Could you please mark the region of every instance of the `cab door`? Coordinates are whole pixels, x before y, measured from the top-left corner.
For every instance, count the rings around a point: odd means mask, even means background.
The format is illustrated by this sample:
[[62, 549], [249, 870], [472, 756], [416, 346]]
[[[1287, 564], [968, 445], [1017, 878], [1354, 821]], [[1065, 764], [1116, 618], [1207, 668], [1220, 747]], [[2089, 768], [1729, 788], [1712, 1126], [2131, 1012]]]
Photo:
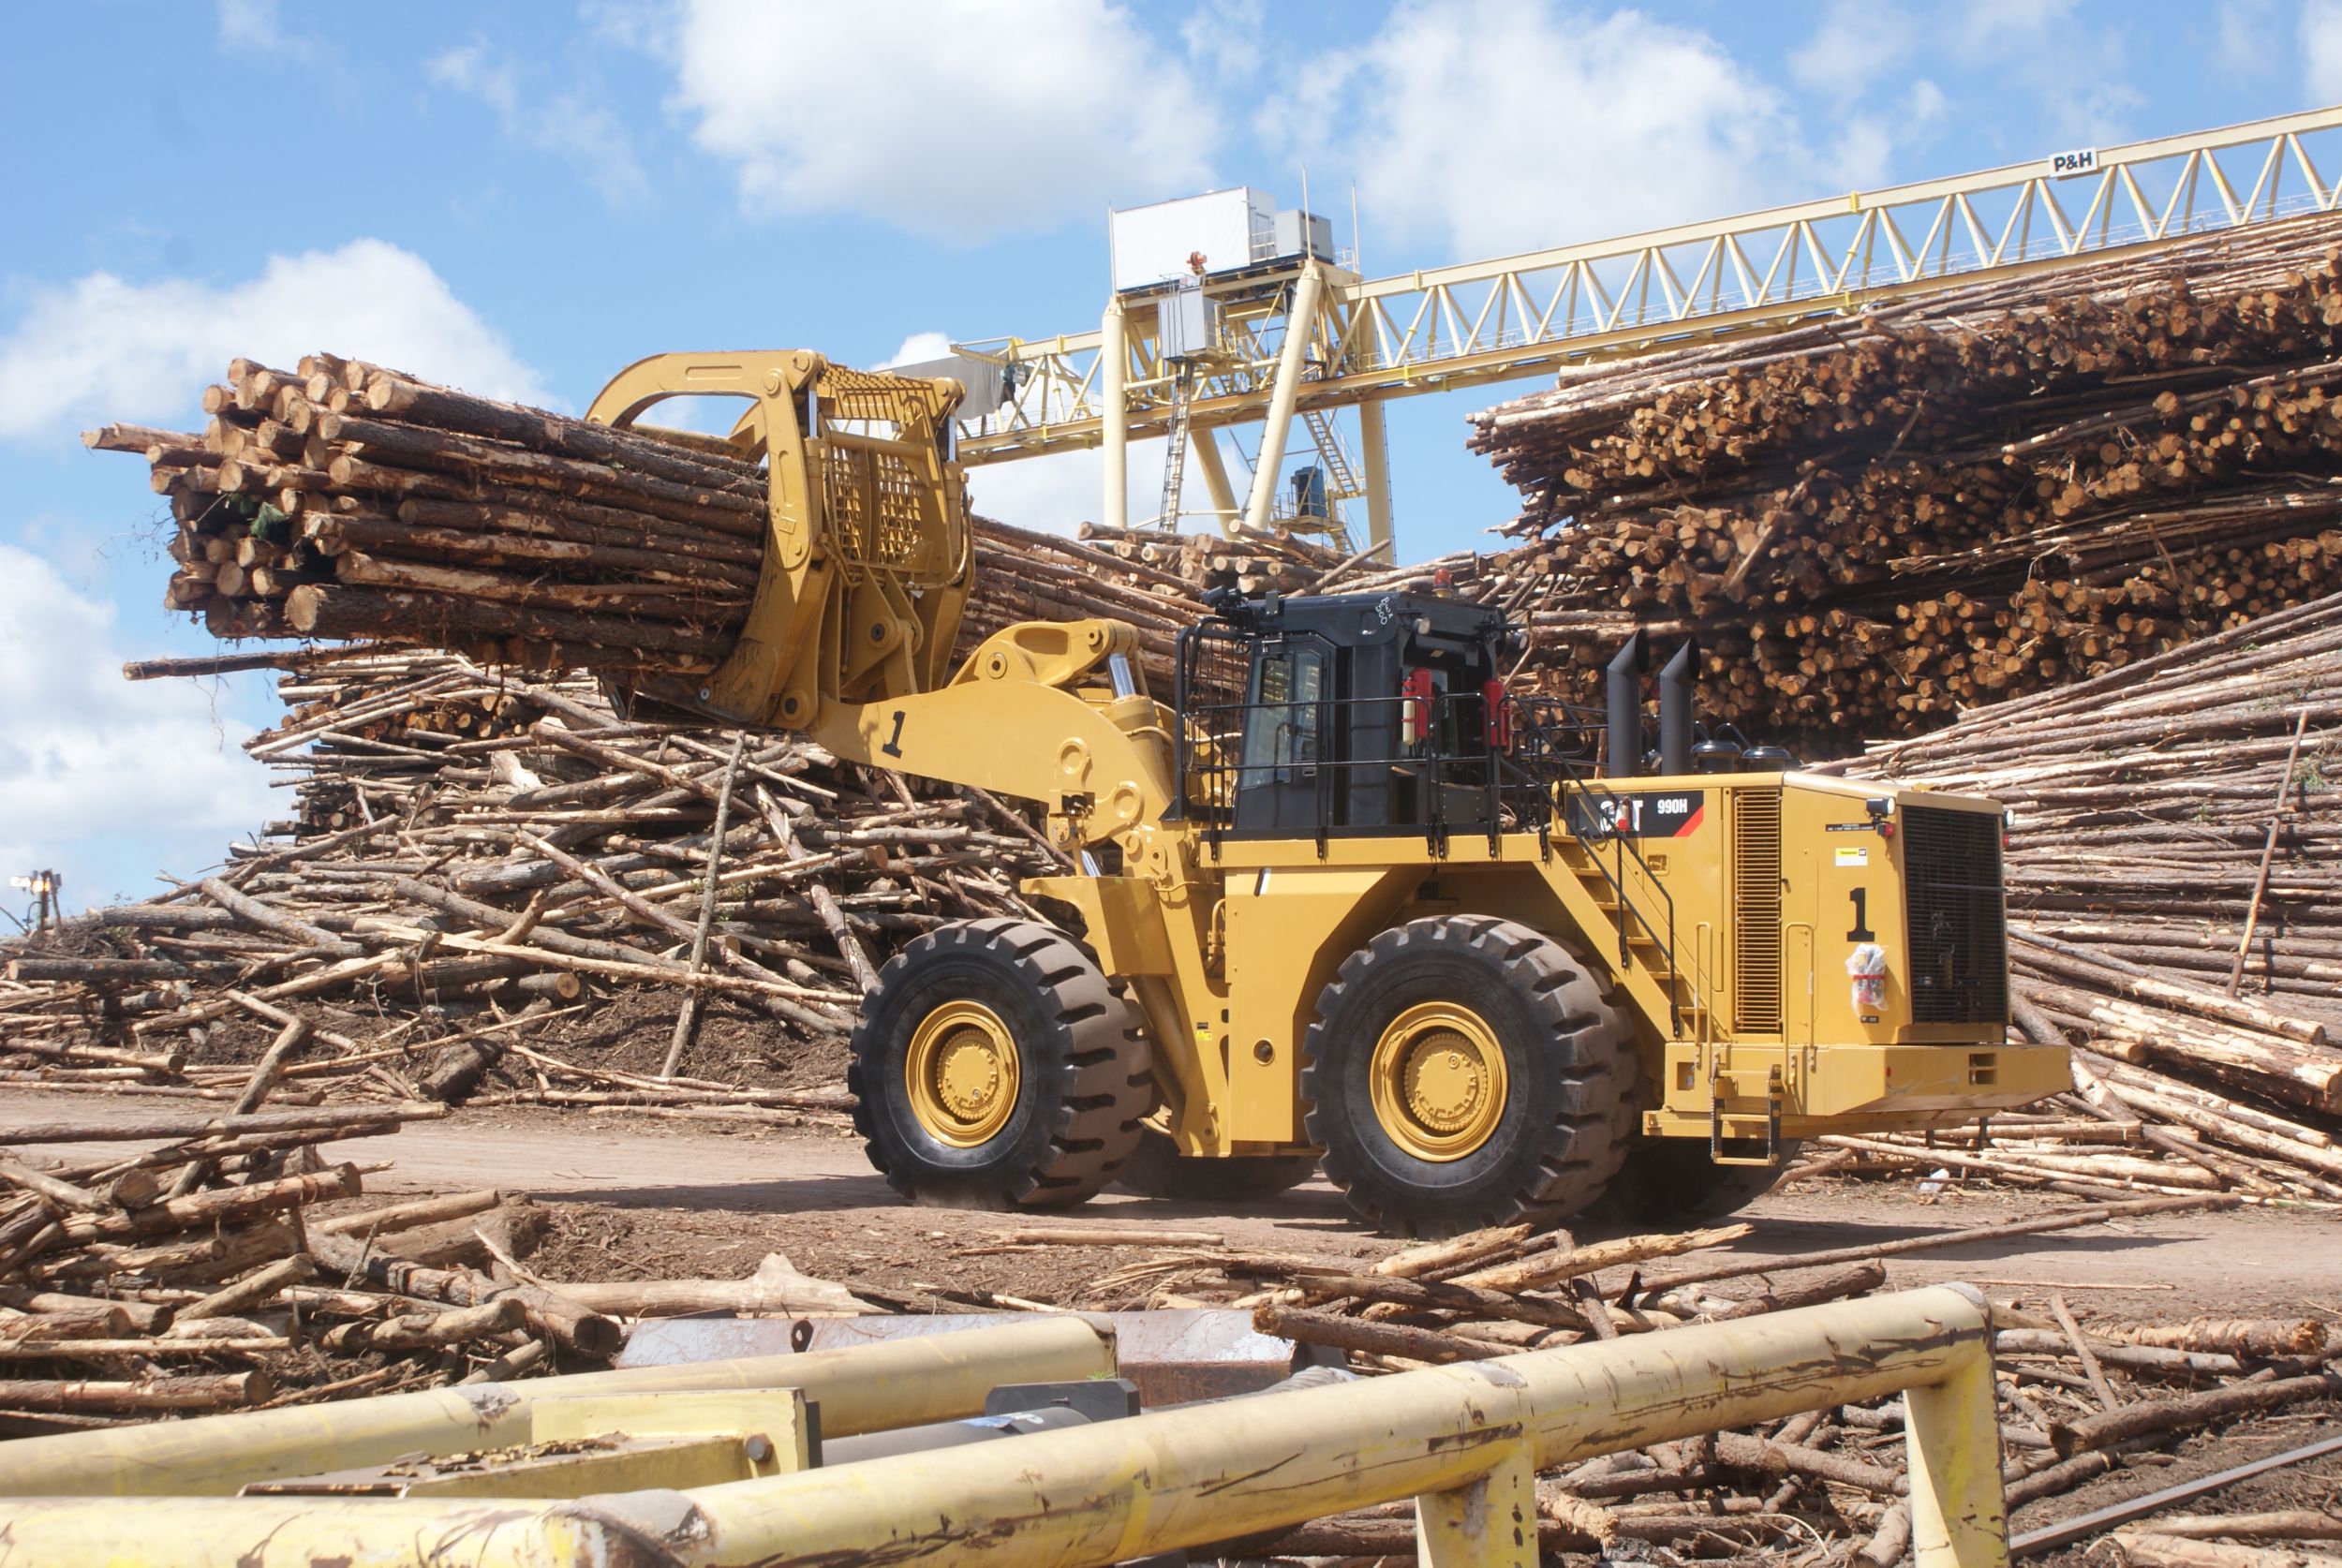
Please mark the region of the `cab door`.
[[1234, 827], [1239, 833], [1314, 835], [1326, 818], [1329, 779], [1325, 765], [1334, 670], [1333, 648], [1317, 636], [1297, 635], [1265, 639], [1256, 644], [1248, 684], [1235, 795]]

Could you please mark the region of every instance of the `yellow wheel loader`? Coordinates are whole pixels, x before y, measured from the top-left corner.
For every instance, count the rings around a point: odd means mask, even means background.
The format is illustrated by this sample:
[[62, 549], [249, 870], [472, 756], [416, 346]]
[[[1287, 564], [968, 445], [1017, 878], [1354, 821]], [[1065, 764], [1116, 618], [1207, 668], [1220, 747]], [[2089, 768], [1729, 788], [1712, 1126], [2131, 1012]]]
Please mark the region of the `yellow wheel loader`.
[[1179, 641], [1171, 691], [1150, 691], [1131, 628], [1107, 621], [1012, 625], [948, 666], [972, 578], [963, 477], [950, 447], [957, 383], [842, 370], [808, 352], [657, 356], [621, 374], [589, 413], [626, 425], [674, 396], [736, 399], [731, 447], [769, 462], [772, 522], [756, 600], [738, 643], [704, 683], [645, 682], [630, 698], [729, 722], [796, 730], [838, 757], [1034, 801], [1079, 873], [1030, 879], [1023, 893], [1052, 923], [986, 919], [939, 927], [888, 962], [854, 1031], [850, 1079], [870, 1160], [898, 1191], [920, 1202], [991, 1207], [1073, 1205], [1117, 1180], [1147, 1192], [1228, 1200], [1275, 1192], [1322, 1169], [1366, 1220], [1420, 1235], [1602, 1207], [1639, 1222], [1727, 1211], [1763, 1191], [1804, 1137], [1962, 1124], [2066, 1087], [2064, 1050], [2008, 1042], [1999, 808], [1992, 801], [1801, 775], [1785, 754], [1698, 735], [1687, 646], [1662, 672], [1655, 770], [1645, 753], [1640, 640], [1613, 660], [1607, 716], [1506, 693], [1519, 635], [1499, 614], [1435, 593], [1223, 599]]

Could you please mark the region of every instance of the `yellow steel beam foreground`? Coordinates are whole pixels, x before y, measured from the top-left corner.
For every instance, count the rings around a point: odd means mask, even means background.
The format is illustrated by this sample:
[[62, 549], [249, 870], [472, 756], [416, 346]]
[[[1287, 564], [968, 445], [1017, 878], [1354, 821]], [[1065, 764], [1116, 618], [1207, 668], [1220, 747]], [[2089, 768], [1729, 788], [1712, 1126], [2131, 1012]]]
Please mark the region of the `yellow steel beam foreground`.
[[[0, 1443], [0, 1498], [125, 1495], [167, 1496], [230, 1495], [250, 1483], [384, 1462], [413, 1453], [446, 1454], [530, 1442], [535, 1404], [559, 1398], [697, 1390], [798, 1388], [820, 1407], [823, 1432], [839, 1436], [979, 1414], [990, 1389], [1002, 1383], [1063, 1381], [1112, 1375], [1116, 1365], [1110, 1339], [1079, 1319], [1055, 1317], [955, 1334], [836, 1351], [625, 1369], [84, 1432]], [[0, 1565], [52, 1561], [44, 1554], [10, 1555], [7, 1523], [16, 1509], [0, 1501]], [[164, 1552], [144, 1561], [189, 1561], [194, 1554]], [[174, 1539], [157, 1531], [149, 1545]], [[126, 1516], [150, 1517], [142, 1506]]]
[[710, 1568], [798, 1560], [832, 1563], [1097, 1564], [1267, 1531], [1376, 1501], [1417, 1498], [1421, 1561], [1433, 1565], [1536, 1562], [1536, 1521], [1529, 1477], [1538, 1468], [1905, 1390], [1917, 1568], [1978, 1568], [2008, 1562], [1986, 1307], [1972, 1289], [1948, 1286], [1333, 1386], [1162, 1413], [1098, 1426], [694, 1489], [609, 1494], [565, 1502], [187, 1498], [123, 1503], [34, 1498], [10, 1505], [0, 1530], [0, 1561], [58, 1564], [220, 1561], [261, 1568], [332, 1561], [350, 1568], [422, 1564], [504, 1568]]

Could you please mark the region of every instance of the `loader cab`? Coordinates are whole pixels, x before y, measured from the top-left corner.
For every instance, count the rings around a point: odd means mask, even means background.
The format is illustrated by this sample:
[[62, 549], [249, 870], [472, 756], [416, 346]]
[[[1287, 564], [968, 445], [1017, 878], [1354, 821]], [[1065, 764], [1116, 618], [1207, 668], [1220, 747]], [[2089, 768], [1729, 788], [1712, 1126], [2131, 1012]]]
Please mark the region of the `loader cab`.
[[1501, 809], [1500, 759], [1510, 745], [1514, 707], [1502, 693], [1505, 657], [1516, 635], [1499, 614], [1437, 595], [1388, 594], [1242, 599], [1220, 595], [1211, 618], [1181, 634], [1178, 700], [1182, 720], [1181, 770], [1189, 810], [1208, 825], [1237, 836], [1325, 837], [1488, 828]]

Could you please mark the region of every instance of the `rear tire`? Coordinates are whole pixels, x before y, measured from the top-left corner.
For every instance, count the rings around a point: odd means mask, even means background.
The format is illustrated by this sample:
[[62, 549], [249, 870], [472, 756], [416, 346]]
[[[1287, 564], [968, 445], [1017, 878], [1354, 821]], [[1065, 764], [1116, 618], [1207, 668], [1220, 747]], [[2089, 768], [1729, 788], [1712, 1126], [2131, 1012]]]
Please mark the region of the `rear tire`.
[[1072, 938], [1033, 922], [992, 919], [944, 925], [909, 945], [884, 966], [852, 1036], [849, 1086], [857, 1098], [854, 1119], [871, 1162], [903, 1196], [923, 1204], [980, 1208], [1060, 1206], [1086, 1201], [1110, 1181], [1133, 1151], [1154, 1096], [1140, 1018]]
[[1182, 1155], [1170, 1136], [1149, 1126], [1141, 1130], [1138, 1145], [1120, 1170], [1116, 1181], [1122, 1189], [1148, 1197], [1208, 1203], [1245, 1203], [1267, 1200], [1312, 1178], [1319, 1164], [1315, 1155], [1217, 1158]]
[[1665, 1227], [1729, 1216], [1749, 1205], [1777, 1185], [1798, 1155], [1798, 1142], [1783, 1141], [1780, 1164], [1771, 1166], [1718, 1165], [1710, 1160], [1707, 1146], [1697, 1139], [1638, 1138], [1628, 1150], [1622, 1167], [1598, 1208], [1603, 1217], [1638, 1227]]
[[1318, 998], [1316, 1019], [1305, 1036], [1300, 1084], [1309, 1137], [1326, 1149], [1325, 1171], [1361, 1218], [1386, 1231], [1416, 1235], [1446, 1235], [1530, 1215], [1558, 1220], [1599, 1197], [1623, 1157], [1631, 1113], [1633, 1054], [1629, 1025], [1592, 970], [1550, 939], [1525, 925], [1487, 915], [1422, 919], [1383, 933], [1349, 958]]

